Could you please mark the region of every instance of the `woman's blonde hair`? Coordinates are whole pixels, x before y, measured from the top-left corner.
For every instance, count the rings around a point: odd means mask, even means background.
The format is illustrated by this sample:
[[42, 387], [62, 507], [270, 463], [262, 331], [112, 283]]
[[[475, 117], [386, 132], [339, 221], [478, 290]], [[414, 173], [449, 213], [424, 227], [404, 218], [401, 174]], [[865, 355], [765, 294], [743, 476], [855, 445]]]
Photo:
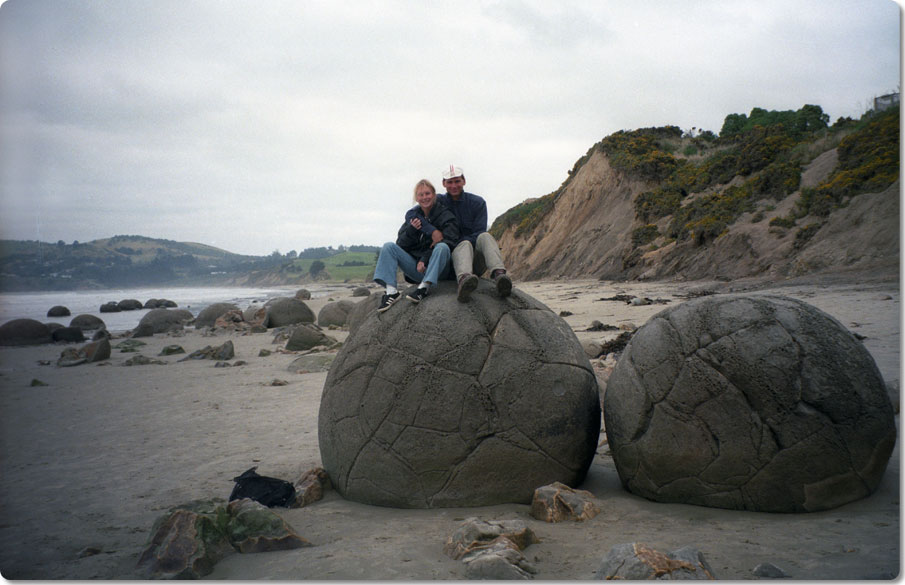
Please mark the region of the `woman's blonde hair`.
[[426, 179], [421, 179], [415, 186], [413, 192], [413, 201], [417, 201], [417, 192], [421, 186], [425, 186], [429, 188], [436, 195], [436, 189], [430, 181]]

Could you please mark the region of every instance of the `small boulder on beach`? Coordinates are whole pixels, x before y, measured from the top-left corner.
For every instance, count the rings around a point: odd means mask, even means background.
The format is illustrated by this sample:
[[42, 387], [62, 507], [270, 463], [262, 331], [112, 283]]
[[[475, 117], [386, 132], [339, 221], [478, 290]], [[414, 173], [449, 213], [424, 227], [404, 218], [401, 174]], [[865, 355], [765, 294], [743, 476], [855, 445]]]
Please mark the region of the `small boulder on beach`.
[[81, 329], [77, 327], [60, 327], [54, 329], [52, 333], [53, 341], [60, 342], [81, 342], [86, 340]]
[[222, 302], [218, 302], [205, 307], [198, 315], [195, 320], [195, 328], [206, 327], [212, 327], [220, 316], [231, 311], [239, 311], [239, 307], [232, 303]]
[[328, 303], [322, 307], [318, 314], [317, 323], [320, 327], [328, 327], [332, 325], [341, 327], [346, 325], [350, 314], [356, 305], [356, 302], [345, 299]]
[[142, 303], [136, 299], [123, 299], [117, 303], [118, 307], [123, 311], [138, 310], [143, 308]]
[[183, 309], [169, 309], [160, 308], [153, 309], [143, 316], [139, 323], [137, 328], [142, 335], [139, 335], [133, 330], [133, 337], [146, 336], [145, 333], [148, 332], [152, 335], [156, 333], [164, 333], [172, 329], [182, 329], [186, 323], [190, 322], [195, 318], [190, 311]]
[[70, 316], [70, 310], [64, 306], [59, 305], [51, 307], [48, 311], [47, 314], [48, 317], [59, 317]]
[[278, 297], [265, 304], [267, 311], [267, 315], [263, 325], [268, 328], [272, 328], [301, 323], [315, 323], [315, 315], [311, 310], [304, 302], [294, 298], [282, 297]]
[[96, 316], [88, 314], [79, 314], [70, 321], [70, 327], [77, 327], [85, 331], [92, 331], [106, 328], [106, 324], [103, 320]]

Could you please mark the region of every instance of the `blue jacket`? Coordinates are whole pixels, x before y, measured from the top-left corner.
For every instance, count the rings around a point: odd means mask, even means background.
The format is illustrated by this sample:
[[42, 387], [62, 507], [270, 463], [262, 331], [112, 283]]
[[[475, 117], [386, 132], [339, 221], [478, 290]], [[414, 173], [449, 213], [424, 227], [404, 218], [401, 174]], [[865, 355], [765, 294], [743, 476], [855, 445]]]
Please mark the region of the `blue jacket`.
[[486, 202], [482, 197], [464, 191], [457, 202], [447, 193], [436, 196], [438, 201], [451, 210], [458, 222], [461, 241], [466, 239], [475, 244], [477, 236], [487, 231], [487, 213]]
[[[417, 260], [428, 263], [433, 252], [431, 234], [438, 228], [443, 235], [443, 241], [452, 249], [460, 239], [458, 226], [454, 215], [441, 202], [437, 201], [430, 211], [429, 216], [425, 217], [421, 208], [417, 205], [407, 211], [405, 215], [405, 221], [398, 231], [396, 243]], [[409, 220], [417, 217], [422, 221], [420, 230], [410, 225]]]

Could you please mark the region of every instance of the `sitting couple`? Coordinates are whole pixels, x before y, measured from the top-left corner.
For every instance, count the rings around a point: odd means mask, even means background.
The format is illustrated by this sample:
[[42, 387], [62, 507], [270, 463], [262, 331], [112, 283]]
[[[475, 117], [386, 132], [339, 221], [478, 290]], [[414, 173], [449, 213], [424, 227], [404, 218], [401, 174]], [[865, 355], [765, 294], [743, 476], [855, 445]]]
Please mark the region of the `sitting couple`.
[[505, 270], [498, 245], [487, 231], [487, 208], [483, 198], [464, 191], [466, 181], [461, 168], [451, 165], [443, 174], [443, 185], [447, 192], [439, 197], [430, 181], [423, 179], [416, 184], [413, 195], [417, 205], [407, 211], [395, 243], [386, 242], [380, 251], [373, 280], [387, 288], [378, 307], [379, 312], [385, 311], [400, 298], [396, 280], [397, 269], [401, 269], [407, 280], [419, 283], [419, 287], [405, 296], [408, 300], [417, 303], [427, 296], [430, 286], [440, 279], [452, 279], [454, 274], [458, 283], [458, 301], [466, 302], [478, 283], [478, 278], [487, 268], [500, 296], [505, 297], [511, 293], [512, 283]]

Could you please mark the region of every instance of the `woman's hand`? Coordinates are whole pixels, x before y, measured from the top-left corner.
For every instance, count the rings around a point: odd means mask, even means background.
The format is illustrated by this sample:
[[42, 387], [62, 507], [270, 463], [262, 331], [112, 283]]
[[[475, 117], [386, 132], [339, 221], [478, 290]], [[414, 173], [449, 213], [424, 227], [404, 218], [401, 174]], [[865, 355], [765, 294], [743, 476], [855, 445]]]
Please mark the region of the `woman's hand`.
[[416, 229], [416, 230], [420, 230], [421, 228], [421, 222], [419, 218], [415, 217], [410, 220], [410, 225]]
[[426, 269], [426, 265], [423, 261], [419, 261], [417, 265], [417, 271], [420, 273], [424, 273]]

